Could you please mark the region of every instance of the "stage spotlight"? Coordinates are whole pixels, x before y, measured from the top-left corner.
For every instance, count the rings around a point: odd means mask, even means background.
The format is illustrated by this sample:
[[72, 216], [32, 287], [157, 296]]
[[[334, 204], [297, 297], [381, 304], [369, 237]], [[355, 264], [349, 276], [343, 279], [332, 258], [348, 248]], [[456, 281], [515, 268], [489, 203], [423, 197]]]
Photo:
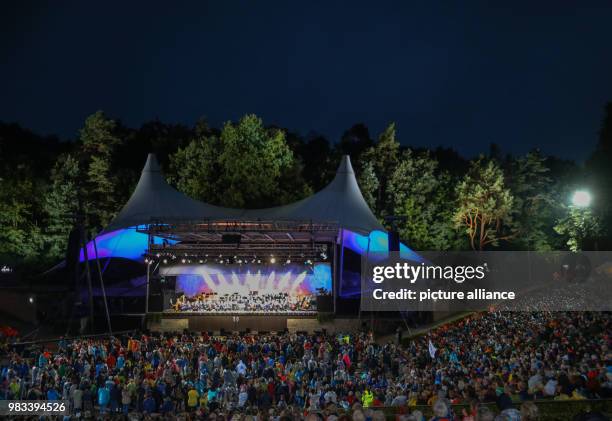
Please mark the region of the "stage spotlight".
[[257, 261], [258, 264], [261, 264], [261, 260], [259, 258]]
[[276, 264], [276, 259], [273, 257], [270, 258], [270, 263], [274, 264], [275, 262]]
[[168, 260], [167, 259], [163, 259], [163, 263], [166, 264], [168, 263]]
[[199, 262], [201, 264], [203, 264], [204, 263], [202, 259], [200, 259]]
[[290, 264], [291, 262], [292, 261], [288, 258], [286, 262], [286, 264]]
[[31, 295], [28, 299], [29, 303], [32, 304], [34, 303], [34, 299]]
[[156, 256], [157, 257], [159, 258], [161, 256], [160, 253], [157, 253]]
[[144, 261], [146, 263], [150, 262], [149, 261], [148, 258], [145, 258]]
[[186, 259], [181, 259], [182, 264], [183, 263], [186, 263]]

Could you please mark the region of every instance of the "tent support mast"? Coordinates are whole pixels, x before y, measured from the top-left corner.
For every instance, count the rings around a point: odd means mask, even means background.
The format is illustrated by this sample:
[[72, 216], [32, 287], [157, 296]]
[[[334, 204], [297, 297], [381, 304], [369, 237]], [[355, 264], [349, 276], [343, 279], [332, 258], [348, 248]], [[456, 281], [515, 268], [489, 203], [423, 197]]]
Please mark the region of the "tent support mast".
[[[338, 280], [336, 283], [336, 287], [337, 289], [339, 287], [340, 282], [342, 282], [343, 278], [344, 255], [344, 229], [340, 228], [340, 250], [339, 275]], [[336, 302], [337, 296], [338, 294], [336, 289], [336, 293], [334, 299], [334, 315], [336, 311]]]
[[89, 315], [90, 331], [93, 332], [94, 330], [94, 301], [92, 283], [89, 261], [87, 246], [87, 242], [85, 230], [84, 226], [81, 224], [80, 228], [81, 232], [81, 241], [84, 252], [84, 257], [86, 269], [86, 277], [88, 285], [89, 303]]
[[[149, 305], [150, 283], [150, 265], [148, 259], [145, 259], [146, 271], [146, 282], [145, 305], [145, 319], [149, 311]], [[148, 248], [147, 252], [149, 252], [151, 243], [152, 241], [152, 237], [149, 229], [148, 240]]]
[[103, 279], [103, 275], [98, 254], [96, 239], [94, 236], [93, 243], [98, 272], [98, 274], [100, 279], [101, 287], [105, 309], [106, 317], [108, 328], [108, 333], [112, 336], [112, 328], [107, 299], [104, 282]]
[[[368, 239], [366, 251], [366, 262], [369, 262], [369, 256], [371, 237], [371, 233], [369, 234], [368, 235]], [[363, 292], [362, 290], [363, 284], [364, 286], [363, 277], [366, 275], [363, 273], [361, 273], [360, 287], [360, 291], [361, 291], [360, 297]], [[362, 307], [360, 302], [358, 315], [358, 319], [361, 323], [362, 310]], [[363, 264], [362, 267], [363, 269]]]
[[[335, 316], [337, 309], [337, 301], [339, 284], [340, 280], [338, 262], [338, 244], [337, 240], [334, 244], [333, 265], [333, 270], [336, 275], [333, 280], [332, 286], [333, 298], [333, 312]], [[342, 236], [342, 229], [339, 230], [340, 234], [338, 235]]]

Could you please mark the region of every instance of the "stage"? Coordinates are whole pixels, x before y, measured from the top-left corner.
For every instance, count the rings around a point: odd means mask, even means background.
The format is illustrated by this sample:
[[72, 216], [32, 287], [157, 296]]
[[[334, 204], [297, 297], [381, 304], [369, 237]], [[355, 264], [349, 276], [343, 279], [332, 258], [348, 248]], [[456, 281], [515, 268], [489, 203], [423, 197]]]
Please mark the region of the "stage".
[[[146, 323], [152, 330], [179, 331], [186, 329], [193, 331], [281, 331], [288, 329], [312, 331], [321, 326], [321, 320], [349, 314], [359, 317], [360, 272], [364, 258], [384, 256], [391, 248], [391, 242], [383, 227], [370, 210], [360, 191], [348, 156], [344, 156], [332, 181], [324, 189], [298, 202], [281, 206], [258, 209], [234, 209], [215, 206], [192, 199], [173, 189], [165, 180], [154, 155], [150, 154], [134, 192], [120, 212], [95, 240], [83, 247], [76, 261], [103, 260], [104, 264], [84, 266], [98, 269], [97, 277], [101, 287], [97, 306], [93, 292], [89, 293], [90, 320], [96, 307], [104, 310], [111, 331], [111, 316], [119, 315]], [[142, 271], [120, 281], [128, 285], [122, 290], [103, 283], [108, 267], [125, 261], [135, 262]], [[400, 251], [399, 238], [393, 250]], [[93, 291], [90, 275], [87, 289]], [[125, 295], [126, 287], [132, 292]]]
[[149, 314], [147, 326], [150, 331], [173, 332], [179, 332], [185, 330], [196, 332], [210, 332], [214, 334], [220, 334], [224, 332], [281, 332], [285, 330], [292, 332], [304, 331], [311, 332], [320, 331], [324, 329], [330, 332], [342, 332], [351, 331], [359, 328], [360, 321], [355, 318], [339, 318], [323, 321], [316, 314], [304, 315], [232, 315], [228, 314], [222, 315], [175, 313], [164, 312], [160, 313]]

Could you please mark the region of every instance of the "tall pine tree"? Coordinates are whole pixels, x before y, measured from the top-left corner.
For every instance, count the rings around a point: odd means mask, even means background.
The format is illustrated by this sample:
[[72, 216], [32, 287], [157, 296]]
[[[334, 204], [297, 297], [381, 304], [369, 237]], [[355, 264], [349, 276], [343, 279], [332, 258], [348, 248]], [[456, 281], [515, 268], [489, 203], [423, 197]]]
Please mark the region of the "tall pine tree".
[[43, 233], [46, 253], [48, 258], [55, 260], [62, 258], [65, 254], [66, 247], [69, 234], [73, 226], [74, 216], [78, 211], [78, 203], [77, 188], [79, 176], [78, 160], [70, 154], [60, 156], [53, 169], [51, 175], [51, 183], [45, 196], [44, 205], [44, 209], [47, 216], [47, 223]]
[[117, 126], [115, 121], [107, 118], [102, 111], [98, 111], [87, 118], [83, 127], [80, 132], [80, 140], [82, 144], [80, 162], [81, 172], [83, 176], [82, 191], [89, 228], [96, 231], [107, 225], [118, 210], [119, 206], [114, 189], [116, 180], [112, 173], [112, 157], [115, 147], [119, 144], [120, 140], [116, 132]]

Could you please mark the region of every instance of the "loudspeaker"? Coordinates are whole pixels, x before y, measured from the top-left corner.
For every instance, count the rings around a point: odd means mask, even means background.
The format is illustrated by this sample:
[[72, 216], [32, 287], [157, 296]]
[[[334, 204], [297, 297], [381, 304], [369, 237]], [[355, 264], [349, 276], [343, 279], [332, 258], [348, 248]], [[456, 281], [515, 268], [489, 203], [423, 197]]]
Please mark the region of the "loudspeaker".
[[164, 310], [163, 305], [163, 298], [161, 294], [150, 294], [149, 297], [149, 311], [152, 312], [161, 312]]
[[[81, 246], [81, 232], [78, 227], [74, 227], [68, 237], [68, 241], [66, 251], [66, 280], [70, 283], [74, 283], [75, 287], [75, 293], [78, 288], [79, 278], [79, 265]], [[80, 302], [80, 299], [76, 300]]]
[[317, 311], [320, 312], [332, 312], [333, 310], [333, 297], [330, 295], [318, 295], [316, 297]]
[[66, 265], [69, 270], [73, 270], [74, 267], [79, 263], [80, 253], [80, 230], [76, 227], [72, 229], [69, 235], [68, 240], [66, 252]]
[[173, 290], [165, 289], [163, 291], [162, 289], [163, 295], [163, 309], [165, 310], [170, 308], [171, 306], [171, 301], [173, 302], [177, 301], [176, 300], [177, 293]]
[[388, 236], [388, 242], [389, 252], [399, 252], [400, 250], [400, 241], [399, 234], [398, 232], [393, 230], [394, 231], [389, 231]]

